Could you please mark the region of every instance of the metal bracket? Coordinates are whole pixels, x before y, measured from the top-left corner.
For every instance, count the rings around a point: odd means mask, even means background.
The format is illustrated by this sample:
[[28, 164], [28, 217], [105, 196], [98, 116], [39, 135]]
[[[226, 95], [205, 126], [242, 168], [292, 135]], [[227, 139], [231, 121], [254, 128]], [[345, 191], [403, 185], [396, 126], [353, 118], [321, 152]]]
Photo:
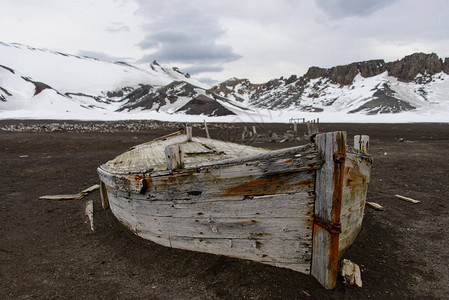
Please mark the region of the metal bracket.
[[335, 233], [340, 234], [341, 232], [341, 223], [339, 222], [335, 222], [333, 223], [320, 217], [315, 215], [314, 218], [314, 224], [318, 225], [319, 226], [329, 232], [335, 234]]

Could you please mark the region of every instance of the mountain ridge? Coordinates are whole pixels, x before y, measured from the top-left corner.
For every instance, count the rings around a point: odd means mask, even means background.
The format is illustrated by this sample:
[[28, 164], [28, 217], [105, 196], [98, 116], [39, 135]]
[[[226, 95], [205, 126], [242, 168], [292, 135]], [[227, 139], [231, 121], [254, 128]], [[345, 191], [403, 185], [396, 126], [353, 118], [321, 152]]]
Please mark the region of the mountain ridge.
[[109, 114], [120, 115], [153, 113], [171, 115], [192, 115], [216, 117], [249, 114], [254, 114], [260, 111], [284, 111], [295, 111], [299, 113], [332, 113], [373, 115], [384, 114], [395, 114], [414, 111], [421, 113], [449, 110], [449, 58], [439, 58], [437, 54], [414, 53], [396, 61], [389, 62], [379, 59], [358, 62], [327, 68], [311, 66], [303, 76], [294, 75], [272, 79], [265, 83], [253, 84], [247, 79], [231, 78], [212, 87], [205, 86], [187, 74], [182, 73], [179, 68], [162, 66], [156, 61], [144, 67], [122, 62], [105, 62], [100, 60], [17, 44], [0, 43], [0, 112], [41, 110], [44, 106], [56, 113], [87, 113], [91, 116]]

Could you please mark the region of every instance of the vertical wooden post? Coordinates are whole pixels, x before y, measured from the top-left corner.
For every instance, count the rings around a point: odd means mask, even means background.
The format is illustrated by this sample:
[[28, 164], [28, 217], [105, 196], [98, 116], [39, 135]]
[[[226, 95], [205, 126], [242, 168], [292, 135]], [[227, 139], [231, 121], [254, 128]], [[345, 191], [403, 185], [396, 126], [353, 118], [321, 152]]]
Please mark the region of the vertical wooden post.
[[368, 153], [369, 143], [369, 137], [368, 135], [364, 135], [360, 136], [361, 135], [357, 135], [355, 136], [354, 137], [354, 148], [363, 152]]
[[109, 208], [109, 203], [106, 187], [107, 186], [103, 183], [105, 182], [100, 181], [100, 194], [102, 206], [105, 210]]
[[207, 124], [205, 120], [203, 120], [204, 122], [206, 134], [207, 138], [210, 139], [210, 137]]
[[307, 128], [307, 134], [309, 137], [312, 133], [312, 131], [311, 122], [309, 121], [306, 122]]
[[354, 148], [358, 150], [360, 150], [360, 135], [355, 135], [354, 138]]
[[246, 126], [245, 125], [242, 133], [242, 140], [243, 140], [249, 137], [249, 132]]
[[256, 126], [252, 126], [252, 130], [253, 134], [254, 137], [258, 137], [257, 136]]
[[369, 143], [369, 136], [367, 135], [362, 135], [360, 141], [360, 150], [366, 153], [368, 153]]
[[190, 142], [192, 141], [192, 127], [190, 126], [186, 126], [186, 131], [187, 141]]
[[318, 150], [322, 152], [325, 161], [321, 169], [317, 170], [315, 192], [316, 193], [314, 219], [313, 236], [313, 243], [311, 273], [326, 289], [330, 289], [335, 288], [337, 275], [338, 262], [339, 237], [341, 230], [340, 219], [344, 171], [346, 152], [346, 132], [329, 132], [331, 133], [320, 134], [316, 136], [316, 143]]
[[296, 135], [297, 135], [297, 124], [295, 121], [293, 124], [293, 134]]
[[175, 170], [184, 168], [184, 164], [182, 159], [183, 157], [183, 150], [181, 146], [182, 145], [176, 144], [174, 145], [170, 145], [165, 147], [166, 162], [167, 170]]

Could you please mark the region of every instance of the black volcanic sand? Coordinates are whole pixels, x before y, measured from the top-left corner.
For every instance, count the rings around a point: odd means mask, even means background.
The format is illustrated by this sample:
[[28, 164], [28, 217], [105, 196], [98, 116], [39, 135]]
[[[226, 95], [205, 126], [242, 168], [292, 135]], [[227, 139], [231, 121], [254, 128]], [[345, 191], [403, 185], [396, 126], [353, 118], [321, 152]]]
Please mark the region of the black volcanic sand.
[[[376, 211], [367, 207], [362, 232], [344, 256], [362, 267], [363, 288], [346, 287], [339, 277], [336, 290], [326, 291], [312, 277], [289, 270], [237, 259], [166, 248], [135, 236], [117, 221], [109, 210], [101, 210], [99, 191], [95, 191], [82, 200], [64, 201], [38, 200], [39, 196], [50, 194], [76, 193], [98, 182], [96, 167], [132, 146], [173, 131], [172, 129], [156, 129], [138, 132], [96, 133], [57, 132], [47, 133], [0, 131], [0, 140], [2, 175], [0, 181], [0, 299], [40, 298], [111, 299], [122, 298], [170, 299], [357, 299], [446, 298], [449, 294], [449, 180], [449, 124], [321, 124], [320, 131], [346, 130], [350, 138], [355, 134], [369, 134], [371, 139], [370, 152], [375, 160], [367, 199], [384, 205], [385, 211]], [[211, 127], [211, 137], [239, 140], [240, 130], [216, 129]], [[86, 201], [94, 199], [95, 232], [91, 232], [84, 213]], [[257, 124], [258, 132], [276, 131], [279, 135], [291, 127], [287, 124]], [[293, 146], [299, 142], [271, 143], [266, 139], [259, 139], [254, 144], [272, 149]], [[394, 198], [395, 193], [421, 200], [420, 204], [413, 204]], [[48, 123], [48, 121], [0, 121], [0, 126], [19, 123], [30, 124]], [[204, 132], [194, 129], [194, 134], [204, 136]]]

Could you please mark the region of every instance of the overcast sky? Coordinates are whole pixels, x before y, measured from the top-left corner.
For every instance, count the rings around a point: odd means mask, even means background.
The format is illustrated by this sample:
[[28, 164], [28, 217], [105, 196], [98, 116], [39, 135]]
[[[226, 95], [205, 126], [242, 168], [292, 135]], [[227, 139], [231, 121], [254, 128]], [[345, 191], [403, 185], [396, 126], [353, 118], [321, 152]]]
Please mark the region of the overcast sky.
[[206, 81], [222, 81], [232, 77], [247, 78], [256, 83], [292, 74], [303, 75], [310, 66], [328, 67], [372, 59], [396, 60], [415, 52], [436, 53], [441, 57], [449, 57], [449, 1], [442, 0], [259, 0], [75, 0], [1, 0], [0, 41], [13, 42], [75, 54], [79, 54], [113, 61], [118, 60], [147, 65], [154, 60], [169, 66], [177, 66], [199, 79]]

